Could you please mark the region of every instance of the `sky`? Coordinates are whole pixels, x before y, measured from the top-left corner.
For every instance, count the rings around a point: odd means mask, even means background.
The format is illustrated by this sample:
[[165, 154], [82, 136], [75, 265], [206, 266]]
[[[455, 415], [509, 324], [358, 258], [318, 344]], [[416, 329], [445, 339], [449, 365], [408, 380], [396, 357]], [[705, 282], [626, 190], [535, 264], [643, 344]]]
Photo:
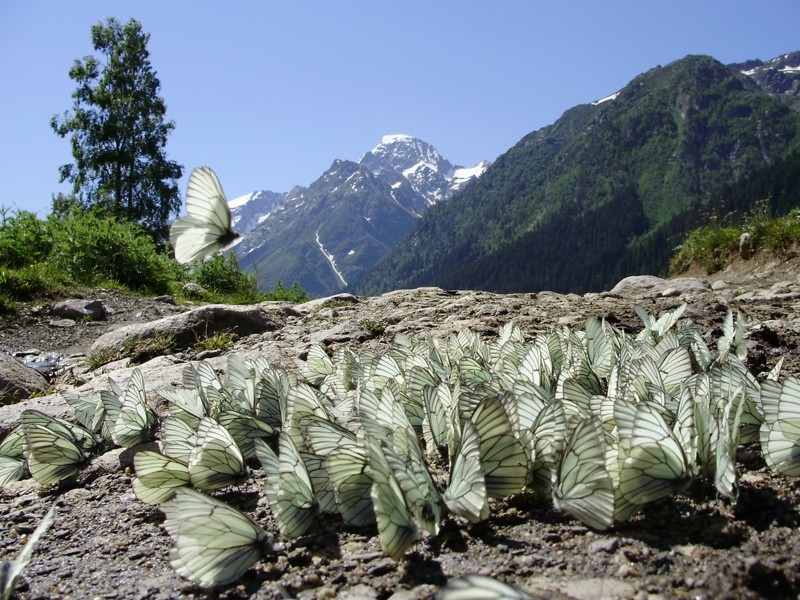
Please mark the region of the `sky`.
[[67, 74], [75, 61], [92, 54], [90, 27], [112, 16], [124, 24], [133, 17], [150, 36], [148, 49], [174, 129], [166, 146], [167, 157], [185, 166], [180, 185], [182, 198], [191, 169], [206, 164], [215, 170], [229, 199], [263, 189], [280, 192], [315, 181], [337, 159], [357, 160], [388, 134], [409, 134], [430, 143], [452, 163], [465, 166], [497, 158], [528, 133], [554, 122], [568, 108], [609, 96], [639, 74], [691, 54], [708, 54], [727, 64], [756, 58], [767, 60], [800, 48], [800, 3], [796, 0], [672, 0], [668, 2], [572, 0], [431, 1], [323, 0], [234, 0], [225, 3], [202, 0], [79, 0], [1, 0], [0, 15], [0, 207], [30, 210], [42, 217], [49, 213], [53, 194], [70, 191], [69, 183], [59, 183], [59, 166], [72, 162], [69, 140], [55, 135], [49, 120], [72, 109], [75, 83]]

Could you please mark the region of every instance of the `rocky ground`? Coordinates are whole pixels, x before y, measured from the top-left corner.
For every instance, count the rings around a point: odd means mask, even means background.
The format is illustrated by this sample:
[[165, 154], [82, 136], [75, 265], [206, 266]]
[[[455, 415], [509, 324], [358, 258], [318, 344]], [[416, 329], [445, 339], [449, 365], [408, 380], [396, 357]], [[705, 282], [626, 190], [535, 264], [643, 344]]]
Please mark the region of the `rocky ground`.
[[[552, 507], [551, 501], [527, 493], [492, 503], [492, 519], [475, 527], [460, 520], [447, 520], [438, 537], [425, 536], [403, 562], [396, 563], [383, 554], [374, 531], [348, 530], [335, 520], [323, 518], [314, 533], [292, 541], [281, 540], [264, 498], [258, 473], [246, 484], [220, 496], [251, 515], [276, 535], [274, 555], [252, 568], [238, 585], [222, 589], [213, 598], [431, 598], [450, 577], [473, 572], [489, 574], [545, 598], [796, 598], [800, 592], [800, 483], [770, 473], [756, 445], [742, 448], [737, 458], [742, 490], [736, 507], [716, 498], [710, 483], [700, 480], [677, 499], [647, 505], [646, 511], [608, 532], [596, 533]], [[490, 339], [506, 321], [514, 320], [528, 337], [562, 323], [580, 329], [587, 315], [603, 316], [619, 328], [640, 330], [633, 306], [640, 304], [654, 314], [688, 302], [687, 316], [700, 325], [712, 345], [727, 308], [740, 308], [757, 321], [748, 336], [748, 367], [760, 377], [785, 355], [784, 375], [800, 375], [800, 291], [798, 261], [756, 257], [708, 279], [715, 289], [695, 279], [660, 282], [641, 280], [606, 293], [581, 296], [546, 293], [499, 295], [477, 292], [449, 292], [433, 288], [396, 292], [375, 298], [346, 298], [338, 301], [264, 307], [272, 324], [261, 333], [239, 338], [231, 350], [247, 355], [264, 354], [274, 365], [292, 369], [311, 343], [346, 344], [359, 348], [385, 349], [395, 333], [446, 336], [466, 326]], [[73, 485], [47, 490], [27, 479], [0, 490], [0, 558], [13, 556], [51, 505], [58, 505], [57, 521], [39, 546], [19, 588], [19, 598], [199, 598], [207, 595], [175, 574], [167, 560], [171, 541], [161, 526], [162, 512], [138, 501], [131, 491], [131, 451], [112, 450], [96, 458]], [[107, 376], [122, 381], [126, 378], [125, 360], [91, 371], [85, 360], [96, 340], [114, 329], [184, 312], [187, 308], [110, 291], [88, 290], [86, 296], [102, 300], [110, 311], [105, 321], [68, 323], [51, 316], [46, 306], [24, 306], [14, 315], [0, 317], [0, 348], [68, 355], [66, 372], [53, 382], [55, 390], [74, 388], [89, 394], [105, 387]], [[196, 348], [184, 347], [144, 364], [150, 403], [159, 403], [153, 389], [178, 382], [184, 361], [198, 357]], [[14, 422], [20, 408], [33, 405], [54, 412], [66, 410], [55, 394], [0, 408], [0, 435]], [[224, 352], [205, 353], [217, 368], [225, 368]]]

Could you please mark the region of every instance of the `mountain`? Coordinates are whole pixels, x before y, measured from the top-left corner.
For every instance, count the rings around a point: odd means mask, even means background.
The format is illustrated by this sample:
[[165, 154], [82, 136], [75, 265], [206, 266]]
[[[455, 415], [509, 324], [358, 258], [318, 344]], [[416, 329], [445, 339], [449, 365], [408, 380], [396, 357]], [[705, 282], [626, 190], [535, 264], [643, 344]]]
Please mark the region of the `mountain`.
[[311, 295], [329, 295], [343, 290], [391, 249], [432, 205], [448, 198], [486, 171], [489, 163], [480, 163], [471, 169], [455, 166], [443, 157], [428, 143], [408, 135], [386, 135], [376, 147], [362, 155], [357, 162], [337, 159], [325, 173], [308, 187], [296, 187], [290, 193], [258, 192], [230, 202], [234, 226], [245, 238], [234, 248], [242, 268], [254, 272], [262, 288], [272, 287], [277, 280], [287, 284], [297, 283]]
[[787, 86], [764, 89], [769, 69], [794, 77], [793, 62], [728, 67], [708, 56], [690, 56], [639, 75], [615, 95], [569, 109], [553, 124], [527, 135], [489, 167], [479, 180], [446, 202], [432, 207], [405, 238], [353, 286], [354, 292], [371, 294], [393, 289], [426, 285], [505, 292], [549, 290], [574, 293], [609, 288], [626, 275], [640, 273], [661, 274], [666, 270], [670, 254], [679, 239], [660, 236], [666, 226], [692, 211], [706, 219], [714, 213], [720, 189], [755, 170], [768, 168], [800, 146], [800, 115], [782, 97]]
[[728, 65], [750, 77], [762, 90], [789, 103], [796, 110], [800, 110], [800, 50], [780, 56], [765, 62], [758, 60], [751, 60], [744, 63]]

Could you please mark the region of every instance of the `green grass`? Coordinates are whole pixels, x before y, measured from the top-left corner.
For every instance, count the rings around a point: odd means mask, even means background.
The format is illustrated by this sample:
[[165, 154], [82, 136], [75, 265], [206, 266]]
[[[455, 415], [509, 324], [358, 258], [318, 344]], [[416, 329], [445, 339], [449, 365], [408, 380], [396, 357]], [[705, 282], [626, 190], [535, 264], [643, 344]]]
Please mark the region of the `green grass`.
[[756, 211], [750, 215], [739, 225], [722, 226], [714, 225], [699, 228], [691, 232], [677, 250], [670, 263], [670, 273], [674, 275], [682, 273], [693, 267], [700, 267], [709, 275], [724, 268], [740, 255], [739, 245], [742, 234], [748, 233], [750, 237], [749, 244], [751, 254], [760, 250], [767, 250], [778, 256], [787, 256], [800, 242], [800, 209], [795, 209], [786, 215], [771, 219], [762, 203]]
[[241, 272], [235, 253], [215, 254], [208, 260], [180, 266], [170, 257], [169, 248], [160, 248], [139, 225], [118, 220], [97, 211], [78, 211], [49, 216], [44, 221], [25, 210], [11, 210], [0, 206], [0, 314], [14, 311], [19, 302], [62, 296], [87, 287], [113, 288], [147, 296], [170, 294], [179, 302], [190, 299], [181, 290], [187, 282], [197, 283], [207, 291], [200, 300], [206, 302], [232, 304], [250, 304], [270, 300], [301, 302], [308, 300], [306, 293], [296, 284], [287, 289], [278, 281], [270, 292], [259, 291], [255, 276]]

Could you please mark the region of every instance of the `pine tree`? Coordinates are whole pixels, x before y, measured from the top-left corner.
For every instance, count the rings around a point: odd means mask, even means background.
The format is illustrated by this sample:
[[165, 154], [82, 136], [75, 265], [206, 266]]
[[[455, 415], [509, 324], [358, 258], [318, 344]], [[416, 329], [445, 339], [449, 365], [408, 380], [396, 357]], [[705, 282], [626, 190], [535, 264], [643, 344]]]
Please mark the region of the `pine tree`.
[[52, 117], [51, 126], [60, 137], [70, 135], [74, 163], [60, 166], [61, 181], [71, 181], [77, 202], [84, 207], [98, 207], [121, 219], [138, 222], [159, 241], [165, 240], [170, 216], [179, 212], [181, 204], [177, 182], [183, 171], [183, 166], [166, 158], [165, 147], [168, 135], [175, 127], [174, 122], [165, 120], [166, 104], [159, 95], [160, 83], [150, 62], [147, 46], [150, 36], [142, 31], [141, 24], [132, 18], [125, 26], [110, 17], [105, 24], [99, 23], [91, 27], [91, 36], [94, 48], [101, 56], [88, 56], [75, 62], [68, 76], [79, 84], [72, 95], [74, 101], [72, 111]]

